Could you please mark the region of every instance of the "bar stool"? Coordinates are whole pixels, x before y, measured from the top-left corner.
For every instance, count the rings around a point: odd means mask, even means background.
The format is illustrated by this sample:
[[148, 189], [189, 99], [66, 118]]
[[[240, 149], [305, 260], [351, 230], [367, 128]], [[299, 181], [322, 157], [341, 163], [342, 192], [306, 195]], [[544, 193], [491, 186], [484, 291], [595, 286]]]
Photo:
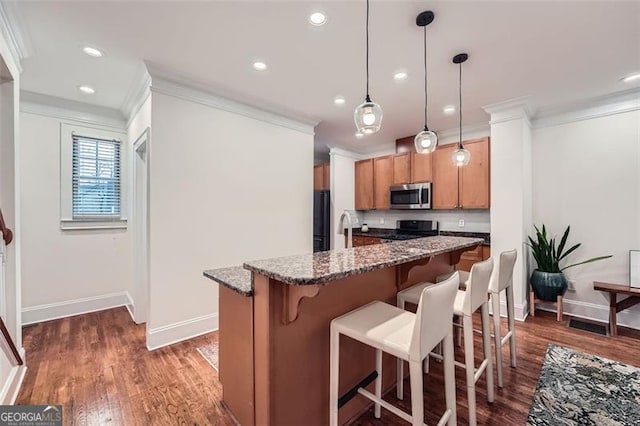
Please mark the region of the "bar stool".
[[[443, 282], [424, 289], [418, 300], [418, 308], [416, 314], [409, 312], [379, 301], [375, 301], [335, 319], [331, 323], [330, 346], [330, 426], [338, 426], [339, 358], [339, 340], [341, 334], [376, 348], [376, 367], [375, 396], [361, 386], [356, 392], [375, 402], [374, 416], [380, 418], [381, 406], [416, 426], [422, 426], [424, 417], [422, 361], [437, 344], [444, 340], [444, 369], [446, 410], [438, 424], [452, 426], [457, 423], [456, 410], [454, 361], [451, 318], [459, 282], [457, 275]], [[412, 412], [410, 416], [382, 399], [382, 351], [409, 362], [410, 372]]]
[[[510, 343], [510, 355], [511, 367], [516, 367], [516, 349], [515, 326], [513, 282], [513, 273], [515, 264], [517, 257], [517, 252], [514, 248], [512, 251], [501, 252], [497, 273], [492, 278], [489, 289], [489, 292], [491, 296], [494, 326], [494, 341], [496, 360], [497, 379], [499, 387], [503, 388], [502, 359], [502, 346], [508, 342]], [[504, 289], [506, 292], [506, 296], [508, 327], [508, 331], [503, 338], [501, 334], [500, 315], [500, 294]]]
[[[491, 258], [485, 261], [474, 264], [471, 269], [465, 290], [458, 290], [454, 306], [454, 315], [463, 318], [465, 364], [455, 362], [458, 367], [464, 368], [466, 372], [467, 391], [469, 410], [469, 425], [476, 425], [476, 414], [475, 384], [482, 374], [486, 371], [487, 393], [487, 398], [490, 403], [494, 401], [494, 389], [490, 334], [490, 327], [488, 303], [487, 295], [493, 268], [493, 259]], [[482, 332], [484, 357], [479, 367], [475, 369], [474, 356], [473, 326], [472, 315], [481, 308], [482, 320]], [[428, 283], [423, 283], [400, 292], [397, 296], [398, 305], [408, 302], [416, 304], [416, 293], [422, 288], [427, 288], [434, 284]], [[430, 354], [437, 359], [441, 357], [437, 354]]]

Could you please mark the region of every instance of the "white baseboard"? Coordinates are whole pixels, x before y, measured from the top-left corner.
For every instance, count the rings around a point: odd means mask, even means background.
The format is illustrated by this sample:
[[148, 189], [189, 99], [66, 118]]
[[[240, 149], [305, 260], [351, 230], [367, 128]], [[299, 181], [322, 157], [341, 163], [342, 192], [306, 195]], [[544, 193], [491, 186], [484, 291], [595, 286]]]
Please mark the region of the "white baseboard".
[[130, 302], [126, 292], [119, 292], [92, 297], [72, 300], [23, 308], [22, 313], [23, 325], [27, 325], [62, 318], [93, 312], [124, 306]]
[[[528, 313], [528, 309], [526, 305], [516, 304], [514, 306], [515, 321], [525, 321]], [[507, 316], [507, 308], [505, 300], [500, 300], [500, 316], [506, 318]], [[491, 315], [493, 315], [492, 309], [492, 305], [490, 302], [489, 307]]]
[[156, 328], [147, 330], [147, 349], [153, 350], [195, 337], [218, 330], [218, 314], [215, 313]]
[[[0, 405], [14, 405], [26, 374], [27, 366], [23, 364], [22, 366], [16, 366], [12, 368], [6, 381], [0, 391]], [[20, 348], [19, 353], [23, 360], [26, 360], [25, 352], [24, 348]]]
[[[563, 312], [572, 316], [599, 322], [608, 323], [609, 317], [609, 306], [567, 299], [563, 299]], [[617, 325], [635, 329], [640, 329], [640, 314], [631, 310], [627, 310], [619, 313], [617, 316]], [[555, 305], [549, 304], [543, 304], [535, 308], [542, 310], [552, 312], [556, 312]]]
[[133, 299], [130, 294], [129, 292], [125, 292], [126, 294], [127, 302], [126, 307], [129, 314], [132, 320], [136, 323], [135, 318], [134, 312], [135, 306]]

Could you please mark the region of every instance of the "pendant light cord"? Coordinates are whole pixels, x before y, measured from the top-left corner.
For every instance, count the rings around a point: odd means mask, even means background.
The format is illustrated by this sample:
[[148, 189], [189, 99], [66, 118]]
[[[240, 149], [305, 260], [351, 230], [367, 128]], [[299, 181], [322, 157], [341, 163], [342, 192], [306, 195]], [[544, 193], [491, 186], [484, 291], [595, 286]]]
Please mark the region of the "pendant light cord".
[[425, 125], [424, 129], [428, 131], [428, 112], [427, 108], [428, 102], [427, 79], [427, 58], [426, 35], [426, 26], [427, 25], [423, 26], [424, 42], [424, 76], [425, 80], [424, 83], [425, 105], [424, 109]]
[[462, 61], [459, 65], [459, 149], [463, 149], [462, 140]]
[[369, 94], [369, 0], [367, 0], [366, 5], [366, 101], [371, 102]]

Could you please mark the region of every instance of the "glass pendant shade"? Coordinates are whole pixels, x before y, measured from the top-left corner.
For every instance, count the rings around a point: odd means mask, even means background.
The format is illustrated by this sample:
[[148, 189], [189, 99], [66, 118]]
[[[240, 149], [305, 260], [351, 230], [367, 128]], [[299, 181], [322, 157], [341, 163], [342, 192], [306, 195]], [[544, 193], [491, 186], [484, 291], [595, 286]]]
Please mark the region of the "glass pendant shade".
[[461, 146], [453, 152], [452, 157], [453, 164], [459, 167], [468, 165], [470, 161], [471, 155], [469, 151]]
[[354, 120], [358, 131], [364, 134], [372, 134], [380, 130], [383, 115], [381, 107], [368, 99], [365, 102], [358, 106], [354, 112]]
[[435, 132], [425, 129], [416, 135], [414, 139], [415, 148], [417, 153], [422, 153], [426, 154], [431, 153], [436, 149], [438, 140], [437, 135]]

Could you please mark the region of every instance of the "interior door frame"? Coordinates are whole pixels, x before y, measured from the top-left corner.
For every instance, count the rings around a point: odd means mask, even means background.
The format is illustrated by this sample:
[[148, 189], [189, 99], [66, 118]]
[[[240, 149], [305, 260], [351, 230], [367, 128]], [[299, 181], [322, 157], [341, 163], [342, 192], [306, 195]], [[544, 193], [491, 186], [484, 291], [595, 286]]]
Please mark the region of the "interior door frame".
[[148, 319], [150, 286], [149, 277], [149, 160], [150, 130], [148, 126], [136, 140], [133, 145], [132, 153], [133, 195], [132, 199], [133, 233], [134, 283], [134, 298], [133, 315], [134, 321], [138, 324], [146, 323]]

